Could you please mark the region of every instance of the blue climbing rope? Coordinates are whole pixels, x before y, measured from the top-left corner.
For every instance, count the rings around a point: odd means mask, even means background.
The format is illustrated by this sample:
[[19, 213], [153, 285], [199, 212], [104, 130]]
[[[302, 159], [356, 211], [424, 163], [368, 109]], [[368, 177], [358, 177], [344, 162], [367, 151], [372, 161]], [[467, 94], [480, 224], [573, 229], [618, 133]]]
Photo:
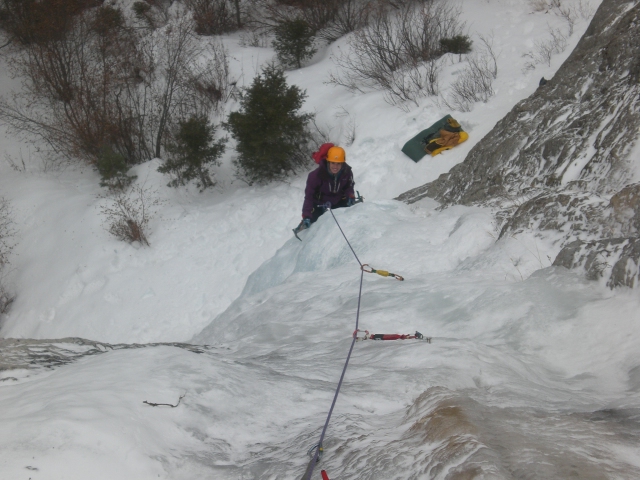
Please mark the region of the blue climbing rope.
[[[378, 340], [415, 339], [426, 339], [423, 335], [418, 332], [412, 335], [388, 334], [371, 334], [365, 330], [365, 337], [358, 338], [359, 326], [359, 320], [364, 273], [375, 273], [384, 277], [391, 277], [402, 282], [405, 279], [401, 276], [384, 270], [377, 270], [366, 264], [362, 264], [332, 211], [331, 204], [327, 204], [319, 206], [330, 212], [335, 222], [357, 261], [360, 266], [361, 273], [356, 316], [355, 328], [353, 334], [353, 338], [334, 396], [333, 400], [318, 443], [312, 446], [308, 452], [312, 457], [301, 480], [310, 480], [316, 464], [322, 456], [323, 452], [323, 441], [339, 394], [346, 372], [353, 349], [356, 341], [370, 339]], [[328, 479], [326, 472], [322, 471], [323, 479]], [[430, 344], [431, 338], [427, 337], [426, 340]]]
[[355, 328], [351, 344], [333, 400], [318, 443], [312, 458], [303, 477], [303, 480], [310, 480], [316, 463], [318, 462], [319, 458], [323, 451], [323, 441], [338, 397], [349, 362], [357, 337], [361, 300], [364, 271], [363, 266], [332, 211], [330, 203], [324, 206], [331, 214], [344, 238], [361, 268], [361, 275], [359, 289]]
[[[362, 270], [363, 265], [360, 261], [358, 257], [346, 236], [343, 231], [334, 214], [333, 213], [332, 209], [330, 208], [330, 204], [326, 204], [325, 206], [331, 214], [346, 242], [360, 266]], [[361, 276], [361, 287], [362, 285], [362, 274]], [[357, 325], [357, 319], [356, 321], [356, 327]]]

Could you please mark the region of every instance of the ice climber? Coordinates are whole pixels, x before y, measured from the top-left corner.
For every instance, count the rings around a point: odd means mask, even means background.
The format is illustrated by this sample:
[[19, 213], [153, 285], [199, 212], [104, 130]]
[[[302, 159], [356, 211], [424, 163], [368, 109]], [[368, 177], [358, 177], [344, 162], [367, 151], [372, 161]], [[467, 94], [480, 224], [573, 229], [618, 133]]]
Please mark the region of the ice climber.
[[317, 169], [309, 173], [305, 190], [305, 197], [302, 209], [302, 221], [298, 228], [300, 230], [307, 228], [319, 218], [327, 210], [322, 206], [329, 203], [333, 209], [351, 206], [356, 203], [354, 189], [355, 184], [351, 167], [345, 162], [345, 152], [343, 148], [334, 145], [328, 150], [326, 159], [321, 160]]

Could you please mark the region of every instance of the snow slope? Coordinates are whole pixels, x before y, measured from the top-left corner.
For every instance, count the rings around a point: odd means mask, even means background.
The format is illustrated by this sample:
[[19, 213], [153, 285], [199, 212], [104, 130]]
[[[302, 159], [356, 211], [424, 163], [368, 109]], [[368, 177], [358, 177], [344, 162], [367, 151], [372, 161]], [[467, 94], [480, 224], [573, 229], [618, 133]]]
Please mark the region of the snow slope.
[[[154, 160], [137, 168], [138, 180], [164, 202], [151, 225], [150, 249], [118, 242], [103, 229], [96, 173], [75, 166], [45, 174], [31, 163], [22, 173], [1, 165], [0, 192], [12, 201], [20, 231], [10, 279], [19, 296], [0, 328], [3, 337], [34, 340], [0, 340], [0, 470], [5, 478], [57, 479], [61, 478], [284, 479], [300, 477], [308, 461], [306, 450], [318, 441], [351, 340], [358, 302], [359, 266], [331, 216], [325, 214], [298, 242], [289, 232], [299, 221], [305, 174], [285, 183], [255, 188], [232, 179], [230, 151], [219, 174], [220, 185], [211, 192], [169, 189]], [[347, 110], [357, 125], [355, 142], [346, 151], [366, 203], [333, 212], [362, 262], [405, 276], [404, 282], [369, 274], [364, 276], [360, 326], [376, 333], [411, 333], [418, 330], [434, 341], [358, 342], [326, 438], [323, 464], [332, 478], [639, 478], [640, 370], [639, 299], [634, 291], [613, 291], [549, 264], [557, 252], [552, 239], [521, 235], [495, 242], [498, 233], [490, 211], [460, 206], [441, 211], [429, 199], [410, 206], [389, 199], [434, 178], [458, 162], [514, 103], [534, 91], [541, 76], [551, 76], [587, 26], [580, 20], [567, 50], [547, 66], [523, 72], [525, 54], [558, 18], [543, 12], [533, 13], [527, 2], [511, 0], [460, 1], [470, 32], [492, 33], [500, 55], [495, 97], [468, 113], [454, 114], [472, 135], [467, 143], [436, 158], [414, 163], [400, 153], [402, 143], [446, 112], [427, 99], [407, 112], [384, 103], [379, 92], [355, 95], [324, 83], [333, 65], [329, 56], [344, 40], [317, 54], [312, 65], [288, 74], [289, 80], [308, 90], [306, 109], [317, 112], [319, 125], [335, 125], [335, 138], [349, 130], [342, 112]], [[249, 69], [271, 57], [270, 49], [242, 48], [236, 37], [225, 38], [236, 74], [249, 83]], [[462, 67], [454, 59], [442, 76], [451, 79]], [[23, 147], [7, 136], [3, 148], [12, 153]], [[178, 407], [148, 405], [143, 402], [175, 404], [184, 393]]]
[[[232, 147], [228, 151], [218, 175], [221, 184], [214, 192], [178, 191], [165, 187], [166, 178], [156, 172], [158, 159], [136, 168], [140, 184], [153, 191], [165, 204], [152, 224], [151, 249], [138, 249], [112, 239], [102, 226], [100, 207], [104, 203], [95, 172], [79, 167], [69, 167], [52, 175], [41, 172], [32, 146], [9, 138], [2, 144], [18, 165], [21, 156], [27, 160], [26, 172], [17, 172], [2, 164], [1, 192], [11, 200], [21, 222], [11, 281], [19, 295], [10, 315], [0, 328], [2, 335], [42, 338], [77, 336], [111, 342], [185, 341], [200, 331], [239, 294], [248, 275], [280, 247], [299, 221], [305, 174], [291, 180], [290, 184], [273, 185], [256, 189], [234, 179], [231, 173]], [[492, 36], [500, 73], [493, 87], [497, 95], [486, 104], [477, 104], [472, 112], [454, 114], [469, 133], [470, 139], [455, 149], [417, 163], [408, 160], [400, 150], [405, 141], [450, 111], [437, 107], [429, 97], [408, 112], [384, 103], [381, 92], [356, 95], [340, 87], [325, 84], [334, 65], [330, 58], [334, 50], [345, 47], [345, 39], [318, 53], [312, 65], [288, 74], [289, 80], [308, 91], [304, 109], [317, 112], [317, 124], [341, 142], [349, 131], [349, 120], [356, 124], [356, 141], [347, 149], [348, 161], [354, 169], [357, 188], [367, 200], [390, 199], [409, 189], [434, 179], [464, 159], [467, 153], [516, 102], [535, 91], [541, 75], [550, 77], [578, 40], [587, 23], [582, 19], [563, 54], [554, 57], [552, 66], [540, 65], [534, 70], [522, 71], [529, 60], [521, 55], [534, 49], [536, 39], [545, 38], [550, 27], [563, 27], [563, 19], [550, 13], [532, 13], [532, 7], [519, 0], [494, 0], [490, 2], [459, 2], [471, 36], [478, 42], [477, 35]], [[223, 39], [229, 50], [231, 72], [241, 83], [250, 84], [257, 66], [273, 58], [272, 50], [240, 46], [239, 35]], [[442, 73], [443, 92], [464, 66], [452, 57]], [[164, 278], [180, 278], [183, 289]]]

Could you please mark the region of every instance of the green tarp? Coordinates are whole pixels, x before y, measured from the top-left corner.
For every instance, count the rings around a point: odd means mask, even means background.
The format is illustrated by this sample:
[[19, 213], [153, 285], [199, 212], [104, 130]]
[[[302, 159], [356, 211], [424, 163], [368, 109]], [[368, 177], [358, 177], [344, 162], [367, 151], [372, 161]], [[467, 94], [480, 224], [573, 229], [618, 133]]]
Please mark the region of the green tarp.
[[415, 162], [417, 162], [425, 156], [427, 152], [425, 150], [425, 136], [429, 139], [435, 138], [439, 136], [439, 132], [447, 123], [447, 121], [452, 115], [447, 115], [439, 120], [428, 128], [422, 131], [405, 143], [401, 151], [411, 158]]

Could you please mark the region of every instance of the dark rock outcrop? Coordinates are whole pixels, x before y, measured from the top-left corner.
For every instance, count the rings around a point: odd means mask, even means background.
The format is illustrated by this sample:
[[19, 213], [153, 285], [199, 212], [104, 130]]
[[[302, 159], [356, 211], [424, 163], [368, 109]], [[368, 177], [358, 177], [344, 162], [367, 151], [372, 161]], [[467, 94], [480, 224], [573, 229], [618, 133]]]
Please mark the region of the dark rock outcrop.
[[628, 185], [619, 192], [613, 195], [610, 200], [609, 204], [613, 217], [614, 222], [620, 225], [621, 234], [625, 235], [630, 234], [640, 234], [640, 184], [637, 183]]
[[608, 204], [606, 200], [596, 195], [567, 190], [544, 192], [518, 206], [516, 210], [506, 218], [500, 233], [500, 238], [527, 230], [536, 230], [540, 231], [551, 230], [563, 233], [567, 239], [587, 239], [595, 237], [600, 237], [604, 234], [610, 233]]
[[585, 242], [578, 240], [569, 244], [561, 250], [554, 262], [553, 266], [561, 266], [572, 269], [580, 268], [585, 271], [587, 278], [595, 280], [603, 277], [607, 278], [607, 285], [611, 288], [624, 286], [632, 288], [640, 286], [639, 282], [640, 254], [640, 237], [631, 237], [629, 238], [615, 238], [597, 241]]

